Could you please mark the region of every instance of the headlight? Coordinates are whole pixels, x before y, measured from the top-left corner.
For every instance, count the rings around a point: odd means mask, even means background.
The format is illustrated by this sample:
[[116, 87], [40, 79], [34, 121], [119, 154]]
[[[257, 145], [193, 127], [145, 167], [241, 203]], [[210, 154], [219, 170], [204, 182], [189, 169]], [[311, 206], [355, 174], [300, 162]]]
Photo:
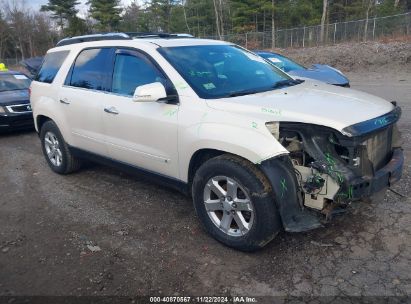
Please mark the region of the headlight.
[[265, 124], [267, 128], [274, 137], [278, 140], [279, 138], [279, 129], [280, 123], [278, 122], [268, 122]]
[[0, 106], [0, 113], [5, 113], [5, 111], [4, 107]]

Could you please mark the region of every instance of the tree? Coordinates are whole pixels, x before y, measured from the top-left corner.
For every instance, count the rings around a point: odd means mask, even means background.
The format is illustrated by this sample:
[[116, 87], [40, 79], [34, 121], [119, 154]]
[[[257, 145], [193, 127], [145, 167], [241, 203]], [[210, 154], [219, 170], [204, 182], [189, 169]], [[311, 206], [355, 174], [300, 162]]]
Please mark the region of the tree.
[[325, 30], [324, 32], [326, 21], [326, 19], [328, 11], [328, 0], [323, 0], [323, 7], [321, 21], [321, 25], [320, 38], [322, 43], [324, 40], [324, 36]]
[[99, 30], [104, 31], [113, 31], [118, 29], [119, 23], [121, 19], [120, 14], [123, 10], [119, 7], [121, 2], [118, 0], [90, 0], [86, 3], [90, 5], [89, 11], [91, 17], [98, 21], [98, 25], [97, 26]]
[[275, 0], [272, 0], [271, 5], [271, 35], [272, 43], [271, 48], [274, 49], [275, 47], [275, 20], [274, 16], [275, 10]]
[[364, 35], [363, 40], [365, 41], [367, 40], [368, 28], [369, 16], [371, 9], [376, 5], [376, 1], [378, 0], [367, 0], [367, 2], [365, 14], [366, 16], [364, 30]]
[[137, 32], [141, 31], [140, 22], [141, 17], [143, 17], [144, 13], [144, 11], [140, 9], [140, 7], [137, 2], [138, 1], [135, 1], [125, 8], [124, 12], [120, 26], [120, 29], [125, 32]]
[[74, 15], [68, 19], [68, 27], [64, 30], [64, 34], [67, 36], [77, 36], [86, 34], [90, 32], [90, 30], [85, 20]]
[[0, 10], [0, 58], [4, 58], [7, 46], [7, 43], [9, 39], [9, 34], [10, 30], [9, 26], [4, 18], [4, 16], [2, 12]]
[[78, 13], [78, 11], [75, 7], [80, 3], [76, 0], [49, 0], [47, 5], [42, 5], [40, 10], [44, 12], [49, 12], [47, 11], [53, 12], [52, 18], [57, 19], [57, 23], [63, 33], [64, 29], [65, 21], [66, 21], [74, 16]]

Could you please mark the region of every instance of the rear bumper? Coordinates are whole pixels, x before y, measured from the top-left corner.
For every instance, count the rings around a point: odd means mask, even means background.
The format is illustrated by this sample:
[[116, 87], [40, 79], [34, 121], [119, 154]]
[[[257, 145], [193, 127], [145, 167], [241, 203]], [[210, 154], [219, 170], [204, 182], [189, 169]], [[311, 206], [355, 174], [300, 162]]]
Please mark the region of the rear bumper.
[[8, 113], [6, 114], [0, 114], [0, 131], [19, 130], [26, 129], [30, 129], [34, 127], [34, 122], [32, 113]]
[[375, 173], [374, 177], [370, 178], [366, 177], [357, 178], [350, 183], [351, 193], [351, 198], [355, 200], [356, 199], [360, 199], [369, 196], [386, 188], [390, 186], [400, 180], [402, 173], [404, 162], [404, 156], [402, 148], [395, 148], [391, 159], [386, 165]]

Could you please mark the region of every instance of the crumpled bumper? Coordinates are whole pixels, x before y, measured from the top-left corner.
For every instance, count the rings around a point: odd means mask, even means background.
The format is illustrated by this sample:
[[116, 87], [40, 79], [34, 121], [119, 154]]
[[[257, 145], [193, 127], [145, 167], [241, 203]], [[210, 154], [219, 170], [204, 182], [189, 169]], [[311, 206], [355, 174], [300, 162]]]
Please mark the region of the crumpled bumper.
[[378, 192], [390, 186], [401, 179], [404, 162], [404, 154], [402, 148], [394, 148], [391, 160], [382, 168], [376, 172], [372, 178], [366, 177], [361, 177], [354, 180], [350, 183], [351, 198], [355, 200], [356, 199], [360, 199], [369, 196], [374, 193]]

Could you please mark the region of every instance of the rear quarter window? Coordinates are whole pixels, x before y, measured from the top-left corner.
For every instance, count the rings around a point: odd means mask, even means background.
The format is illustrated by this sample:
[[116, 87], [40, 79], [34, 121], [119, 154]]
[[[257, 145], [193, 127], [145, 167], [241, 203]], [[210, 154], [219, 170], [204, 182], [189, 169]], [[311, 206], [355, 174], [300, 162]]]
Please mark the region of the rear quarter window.
[[38, 73], [34, 80], [37, 81], [47, 83], [51, 83], [53, 82], [55, 77], [62, 65], [64, 61], [69, 53], [69, 51], [59, 51], [55, 52], [49, 53], [45, 56], [45, 58], [39, 72]]

